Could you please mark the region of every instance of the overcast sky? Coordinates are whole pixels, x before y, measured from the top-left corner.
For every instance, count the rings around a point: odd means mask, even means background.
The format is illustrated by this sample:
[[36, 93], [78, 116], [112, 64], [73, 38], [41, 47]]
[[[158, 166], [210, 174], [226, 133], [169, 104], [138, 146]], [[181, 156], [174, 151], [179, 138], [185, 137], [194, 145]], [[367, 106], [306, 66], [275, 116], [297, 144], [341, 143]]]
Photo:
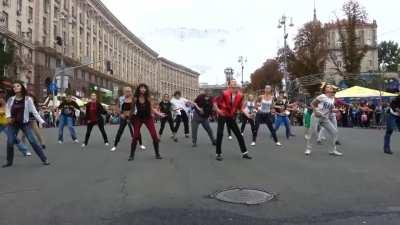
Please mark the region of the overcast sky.
[[[293, 18], [295, 27], [289, 29], [289, 39], [292, 40], [299, 27], [308, 21], [312, 20], [314, 0], [203, 0], [102, 0], [119, 20], [150, 47], [164, 57], [195, 70], [201, 73], [200, 82], [206, 82], [212, 84], [224, 82], [223, 69], [231, 66], [236, 72], [240, 71], [238, 56], [242, 55], [247, 57], [248, 61], [245, 67], [245, 79], [249, 81], [249, 75], [256, 69], [269, 57], [275, 57], [278, 48], [283, 45], [283, 31], [277, 28], [279, 18], [284, 14]], [[400, 4], [399, 0], [359, 0], [366, 9], [370, 20], [377, 19], [378, 27], [378, 41], [385, 40], [391, 40], [400, 41], [400, 26], [399, 22]], [[316, 0], [316, 5], [318, 17], [322, 22], [329, 22], [335, 19], [335, 15], [342, 16], [341, 7], [345, 0]]]

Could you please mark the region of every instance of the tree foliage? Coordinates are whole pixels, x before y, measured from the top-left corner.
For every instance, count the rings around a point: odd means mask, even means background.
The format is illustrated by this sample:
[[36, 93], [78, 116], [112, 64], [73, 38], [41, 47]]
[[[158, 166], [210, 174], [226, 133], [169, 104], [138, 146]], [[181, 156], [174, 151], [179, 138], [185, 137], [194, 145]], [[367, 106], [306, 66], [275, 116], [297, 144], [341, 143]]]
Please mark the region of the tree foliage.
[[277, 60], [273, 59], [268, 59], [263, 65], [263, 66], [255, 71], [251, 76], [251, 86], [254, 90], [258, 90], [262, 89], [266, 86], [264, 85], [280, 86], [283, 77], [283, 73], [280, 70], [280, 64]]
[[361, 37], [357, 36], [357, 27], [366, 23], [367, 19], [367, 14], [364, 8], [360, 5], [358, 1], [354, 0], [349, 0], [343, 5], [342, 10], [345, 16], [345, 18], [341, 20], [338, 17], [336, 24], [338, 28], [340, 46], [341, 54], [341, 59], [339, 59], [343, 61], [343, 67], [346, 71], [342, 71], [338, 62], [338, 57], [334, 53], [330, 55], [333, 63], [335, 64], [337, 71], [347, 80], [349, 87], [357, 84], [359, 79], [357, 77], [360, 72], [361, 68], [361, 62], [366, 53], [369, 47], [361, 41]]
[[384, 41], [379, 44], [378, 49], [378, 54], [379, 64], [383, 63], [383, 62], [388, 64], [387, 71], [392, 72], [397, 72], [398, 70], [398, 66], [400, 63], [400, 51], [398, 43], [397, 43], [393, 41]]

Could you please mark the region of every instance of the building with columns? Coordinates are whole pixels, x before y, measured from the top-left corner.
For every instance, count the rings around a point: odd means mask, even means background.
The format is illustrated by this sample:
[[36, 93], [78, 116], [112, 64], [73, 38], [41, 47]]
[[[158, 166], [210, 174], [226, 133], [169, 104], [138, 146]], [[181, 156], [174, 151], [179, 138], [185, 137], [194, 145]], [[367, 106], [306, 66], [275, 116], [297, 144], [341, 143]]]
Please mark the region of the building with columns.
[[[16, 63], [4, 72], [6, 76], [23, 80], [38, 97], [43, 97], [47, 95], [47, 86], [53, 80], [56, 69], [64, 64], [68, 67], [78, 66], [92, 62], [96, 63], [73, 70], [69, 74], [68, 88], [78, 97], [85, 97], [92, 91], [98, 91], [109, 97], [116, 97], [123, 86], [134, 86], [140, 83], [147, 83], [157, 98], [165, 92], [171, 93], [176, 90], [180, 90], [186, 98], [192, 98], [199, 91], [199, 73], [161, 57], [127, 29], [105, 6], [100, 0], [0, 0], [0, 12], [4, 21], [0, 24], [0, 34], [16, 44]], [[59, 46], [56, 42], [57, 37], [61, 37], [63, 45]], [[112, 73], [107, 70], [107, 61], [111, 65]]]

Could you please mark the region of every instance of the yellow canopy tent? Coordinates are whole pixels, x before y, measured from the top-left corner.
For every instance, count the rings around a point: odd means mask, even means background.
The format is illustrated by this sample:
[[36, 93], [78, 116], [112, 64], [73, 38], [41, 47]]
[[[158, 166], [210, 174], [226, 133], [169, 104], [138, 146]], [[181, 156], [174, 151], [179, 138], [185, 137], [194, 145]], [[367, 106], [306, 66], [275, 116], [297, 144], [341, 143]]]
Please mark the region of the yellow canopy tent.
[[362, 98], [381, 97], [395, 97], [398, 95], [382, 91], [366, 88], [358, 86], [353, 86], [353, 87], [337, 92], [335, 96], [337, 98]]

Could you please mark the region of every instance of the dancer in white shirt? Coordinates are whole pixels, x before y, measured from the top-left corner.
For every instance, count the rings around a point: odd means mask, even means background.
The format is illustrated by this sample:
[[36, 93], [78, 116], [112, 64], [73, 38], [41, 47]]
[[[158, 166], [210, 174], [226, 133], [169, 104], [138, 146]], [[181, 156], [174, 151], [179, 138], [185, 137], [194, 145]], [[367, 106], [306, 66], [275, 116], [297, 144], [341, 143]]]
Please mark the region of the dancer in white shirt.
[[334, 156], [342, 156], [343, 154], [336, 149], [336, 143], [338, 132], [337, 128], [335, 126], [328, 117], [334, 112], [334, 105], [335, 101], [334, 94], [334, 89], [331, 85], [323, 84], [321, 88], [323, 94], [320, 95], [313, 100], [311, 104], [313, 111], [311, 126], [311, 137], [307, 141], [307, 147], [305, 152], [306, 156], [311, 154], [312, 144], [312, 140], [316, 138], [318, 133], [318, 126], [323, 127], [326, 131], [329, 137], [329, 142], [331, 149], [330, 154]]
[[186, 139], [187, 138], [189, 138], [189, 115], [187, 111], [186, 110], [188, 109], [187, 105], [191, 103], [190, 101], [182, 97], [181, 96], [181, 92], [179, 91], [175, 91], [173, 99], [172, 97], [171, 102], [173, 105], [173, 109], [176, 115], [174, 131], [174, 141], [177, 142], [178, 140], [176, 136], [176, 134], [179, 129], [181, 122], [183, 122], [184, 126], [184, 131]]

